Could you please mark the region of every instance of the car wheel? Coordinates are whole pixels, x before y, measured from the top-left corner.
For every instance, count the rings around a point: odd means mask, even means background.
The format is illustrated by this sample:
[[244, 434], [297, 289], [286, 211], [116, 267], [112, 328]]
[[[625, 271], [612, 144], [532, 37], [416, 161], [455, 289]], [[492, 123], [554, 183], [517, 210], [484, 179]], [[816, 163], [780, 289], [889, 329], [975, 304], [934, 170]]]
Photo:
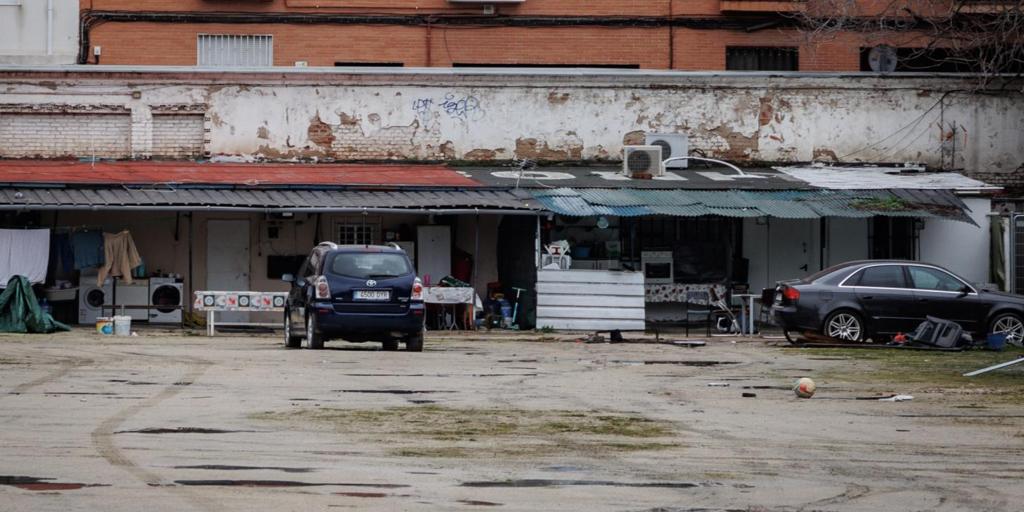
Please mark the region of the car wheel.
[[789, 331], [784, 328], [782, 332], [784, 337], [786, 341], [792, 344], [798, 344], [798, 340], [797, 336], [793, 335], [791, 335], [790, 331]]
[[424, 340], [424, 331], [420, 330], [418, 333], [412, 334], [406, 339], [406, 350], [413, 352], [422, 352], [423, 348]]
[[857, 342], [863, 341], [865, 337], [864, 326], [860, 316], [853, 311], [845, 310], [840, 310], [830, 314], [827, 318], [824, 324], [823, 334], [828, 337], [844, 341]]
[[993, 334], [1005, 334], [1007, 343], [1017, 346], [1024, 344], [1024, 322], [1019, 315], [1012, 313], [1003, 313], [995, 317], [990, 324], [989, 332]]
[[382, 350], [387, 351], [397, 351], [399, 347], [399, 343], [396, 339], [382, 342]]
[[288, 348], [299, 348], [302, 337], [300, 336], [296, 336], [292, 329], [290, 312], [287, 308], [284, 313], [284, 334], [285, 346]]
[[315, 314], [307, 312], [306, 317], [306, 348], [315, 350], [322, 349], [324, 345], [324, 341], [321, 333], [318, 332], [316, 324], [316, 318]]

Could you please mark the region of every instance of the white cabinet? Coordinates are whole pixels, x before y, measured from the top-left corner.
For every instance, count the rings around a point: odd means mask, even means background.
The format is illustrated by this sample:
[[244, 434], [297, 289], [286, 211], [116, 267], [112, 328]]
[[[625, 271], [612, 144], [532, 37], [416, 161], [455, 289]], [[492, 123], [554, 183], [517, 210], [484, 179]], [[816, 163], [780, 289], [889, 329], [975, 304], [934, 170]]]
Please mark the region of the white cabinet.
[[426, 282], [429, 275], [429, 282], [432, 286], [451, 273], [451, 230], [450, 226], [431, 225], [417, 226], [416, 250], [417, 254], [417, 273]]

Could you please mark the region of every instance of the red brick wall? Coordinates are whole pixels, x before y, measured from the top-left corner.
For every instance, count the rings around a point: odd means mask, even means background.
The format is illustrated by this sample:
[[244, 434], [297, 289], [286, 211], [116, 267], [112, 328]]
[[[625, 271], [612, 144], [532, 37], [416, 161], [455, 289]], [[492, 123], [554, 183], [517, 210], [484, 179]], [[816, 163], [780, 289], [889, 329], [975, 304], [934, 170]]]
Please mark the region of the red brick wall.
[[[859, 48], [879, 43], [846, 33], [832, 40], [809, 43], [796, 30], [768, 29], [750, 32], [740, 30], [673, 28], [659, 28], [563, 27], [556, 28], [496, 27], [433, 27], [389, 25], [179, 24], [105, 22], [91, 29], [90, 44], [103, 47], [102, 64], [196, 65], [196, 34], [273, 34], [275, 66], [292, 66], [297, 61], [306, 61], [311, 66], [332, 66], [335, 62], [402, 63], [408, 66], [449, 66], [455, 63], [495, 64], [634, 65], [647, 69], [722, 70], [725, 66], [726, 46], [799, 46], [801, 71], [859, 71]], [[445, 0], [393, 0], [386, 2], [362, 0], [81, 0], [81, 8], [106, 11], [189, 11], [363, 13], [440, 13], [479, 12], [479, 7], [458, 7]], [[721, 18], [720, 0], [528, 0], [519, 6], [499, 6], [499, 12], [517, 15], [642, 16], [678, 16]]]

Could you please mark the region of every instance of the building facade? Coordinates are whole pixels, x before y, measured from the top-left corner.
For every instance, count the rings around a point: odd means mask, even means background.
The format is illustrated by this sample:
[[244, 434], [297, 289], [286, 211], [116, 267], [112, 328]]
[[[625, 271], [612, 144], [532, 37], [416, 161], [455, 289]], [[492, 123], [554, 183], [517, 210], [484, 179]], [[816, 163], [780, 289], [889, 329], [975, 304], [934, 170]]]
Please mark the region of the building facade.
[[75, 63], [79, 49], [78, 40], [79, 0], [0, 0], [0, 64], [46, 65]]
[[274, 66], [342, 66], [471, 67], [475, 66], [584, 67], [696, 70], [866, 71], [866, 51], [886, 41], [864, 33], [843, 32], [812, 40], [796, 28], [796, 14], [806, 7], [806, 0], [749, 1], [725, 0], [395, 0], [369, 3], [344, 0], [274, 0], [238, 1], [182, 0], [81, 0], [83, 39], [79, 63], [143, 65]]

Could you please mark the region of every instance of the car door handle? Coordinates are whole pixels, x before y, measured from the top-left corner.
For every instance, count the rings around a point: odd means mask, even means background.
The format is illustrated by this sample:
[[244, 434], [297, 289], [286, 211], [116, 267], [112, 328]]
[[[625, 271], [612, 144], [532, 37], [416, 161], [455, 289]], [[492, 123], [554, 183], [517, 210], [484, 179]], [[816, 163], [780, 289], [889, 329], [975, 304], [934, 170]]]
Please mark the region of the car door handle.
[[875, 298], [872, 296], [865, 296], [861, 298], [864, 300], [871, 300]]
[[918, 298], [917, 300], [920, 302], [927, 302], [930, 300], [927, 298]]

